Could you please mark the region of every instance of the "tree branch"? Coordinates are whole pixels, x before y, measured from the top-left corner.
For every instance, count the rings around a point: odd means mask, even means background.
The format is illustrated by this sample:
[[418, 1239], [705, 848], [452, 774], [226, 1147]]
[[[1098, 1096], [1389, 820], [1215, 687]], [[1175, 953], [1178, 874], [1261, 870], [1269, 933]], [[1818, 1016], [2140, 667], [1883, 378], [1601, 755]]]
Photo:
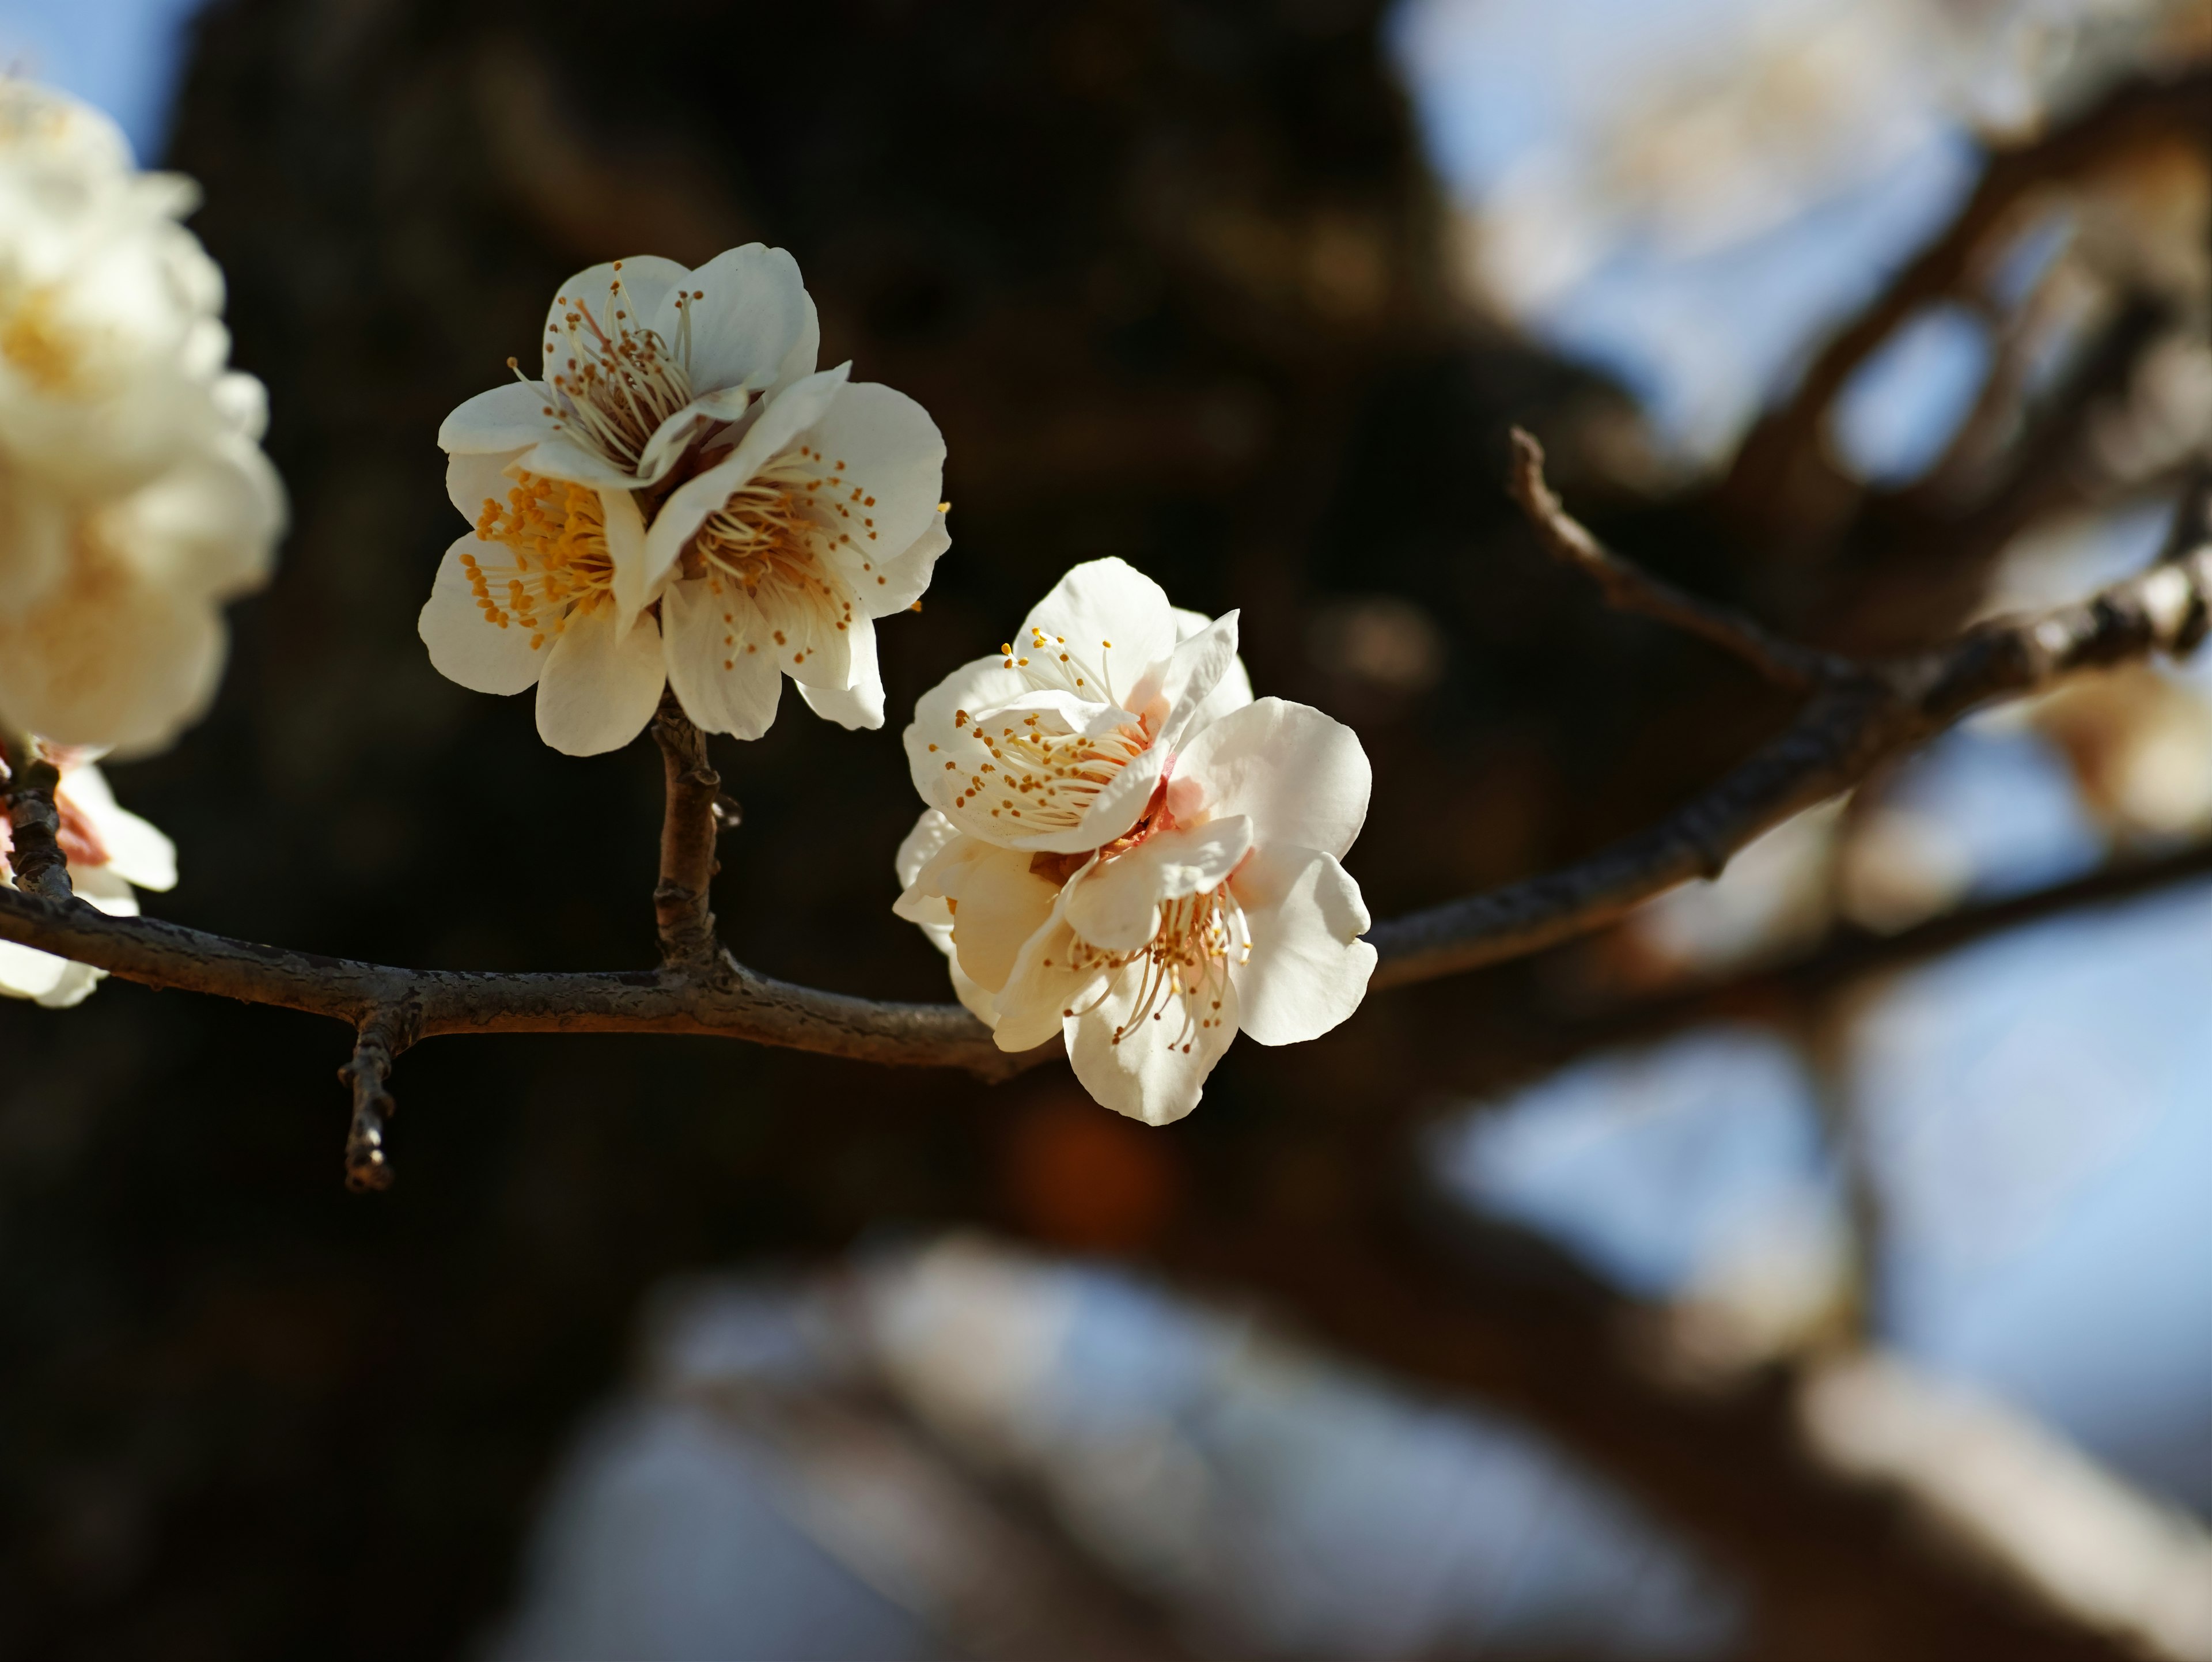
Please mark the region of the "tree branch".
[[[1791, 813], [1832, 796], [1982, 704], [2039, 691], [2081, 668], [2190, 649], [2203, 634], [2212, 596], [2212, 545], [2198, 544], [2078, 604], [1976, 626], [1939, 650], [1867, 664], [1773, 643], [1758, 626], [1631, 572], [1564, 511], [1542, 482], [1540, 450], [1517, 447], [1514, 487], [1530, 504], [1547, 539], [1634, 608], [1814, 679], [1812, 696], [1786, 729], [1704, 792], [1650, 827], [1564, 868], [1376, 925], [1368, 935], [1381, 953], [1376, 989], [1429, 979], [1528, 954], [1599, 928], [1681, 880], [1717, 874], [1737, 850]], [[693, 943], [714, 939], [706, 896], [717, 786], [696, 729], [657, 724], [672, 792], [656, 910], [678, 950], [659, 971], [564, 973], [471, 972], [402, 969], [247, 943], [143, 918], [112, 918], [72, 900], [0, 889], [0, 935], [151, 985], [210, 993], [362, 1023], [382, 1010], [411, 1009], [415, 1034], [580, 1031], [711, 1034], [890, 1064], [962, 1067], [988, 1079], [1008, 1076], [1056, 1052], [1049, 1044], [1020, 1056], [999, 1051], [984, 1026], [957, 1005], [886, 1003], [802, 988], [757, 975], [723, 953], [702, 965]]]
[[9, 870], [18, 890], [51, 900], [68, 903], [74, 897], [65, 855], [58, 840], [62, 823], [55, 796], [59, 777], [58, 767], [46, 757], [37, 740], [27, 734], [10, 734], [4, 743], [4, 763], [8, 783], [3, 804], [12, 840], [5, 855]]
[[672, 689], [665, 691], [651, 731], [664, 758], [665, 795], [659, 880], [653, 897], [663, 965], [672, 971], [697, 975], [713, 971], [719, 952], [709, 893], [710, 880], [719, 868], [716, 859], [720, 778], [708, 760], [705, 736], [684, 712]]

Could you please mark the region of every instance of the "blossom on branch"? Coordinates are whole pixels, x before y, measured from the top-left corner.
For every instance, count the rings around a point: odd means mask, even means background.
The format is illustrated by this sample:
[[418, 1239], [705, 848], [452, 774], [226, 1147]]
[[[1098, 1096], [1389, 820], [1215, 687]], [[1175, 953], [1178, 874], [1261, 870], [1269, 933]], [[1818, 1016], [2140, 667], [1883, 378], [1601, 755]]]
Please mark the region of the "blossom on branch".
[[928, 807], [898, 852], [899, 915], [920, 925], [950, 960], [955, 991], [1010, 1052], [1062, 1038], [1077, 1076], [1101, 1104], [1158, 1125], [1182, 1117], [1198, 1104], [1206, 1076], [1240, 1029], [1271, 1046], [1318, 1038], [1349, 1016], [1362, 1000], [1377, 955], [1361, 938], [1370, 922], [1357, 885], [1340, 863], [1364, 823], [1370, 794], [1370, 764], [1352, 730], [1307, 706], [1254, 697], [1237, 653], [1237, 614], [1212, 620], [1172, 607], [1158, 586], [1117, 559], [1075, 567], [996, 655], [969, 663], [922, 698], [903, 737], [914, 779]]
[[188, 180], [134, 170], [124, 137], [104, 116], [60, 94], [21, 81], [0, 80], [0, 719], [68, 745], [149, 749], [166, 743], [203, 711], [219, 679], [228, 644], [221, 604], [266, 581], [283, 514], [283, 490], [258, 445], [265, 402], [258, 382], [228, 370], [221, 273], [179, 220], [195, 201]]
[[447, 551], [419, 625], [434, 667], [459, 684], [494, 694], [537, 688], [537, 726], [546, 742], [569, 754], [592, 754], [626, 744], [651, 718], [665, 684], [700, 728], [753, 739], [771, 725], [787, 675], [817, 713], [849, 728], [879, 728], [884, 712], [872, 620], [914, 606], [949, 541], [940, 495], [945, 445], [927, 413], [902, 393], [848, 379], [849, 365], [816, 372], [819, 326], [791, 255], [756, 244], [725, 253], [695, 271], [654, 257], [633, 258], [579, 272], [557, 294], [545, 324], [541, 376], [483, 393], [451, 413], [441, 429], [452, 500], [474, 528]]
[[[110, 916], [137, 916], [137, 887], [166, 892], [176, 883], [175, 851], [171, 841], [147, 820], [120, 807], [90, 752], [57, 752], [47, 750], [59, 764], [60, 782], [52, 796], [61, 821], [58, 835], [76, 896]], [[47, 1008], [66, 1008], [82, 1002], [107, 972], [14, 942], [0, 941], [0, 995], [31, 999]], [[0, 886], [15, 886], [9, 862], [13, 837], [6, 817], [0, 814]]]

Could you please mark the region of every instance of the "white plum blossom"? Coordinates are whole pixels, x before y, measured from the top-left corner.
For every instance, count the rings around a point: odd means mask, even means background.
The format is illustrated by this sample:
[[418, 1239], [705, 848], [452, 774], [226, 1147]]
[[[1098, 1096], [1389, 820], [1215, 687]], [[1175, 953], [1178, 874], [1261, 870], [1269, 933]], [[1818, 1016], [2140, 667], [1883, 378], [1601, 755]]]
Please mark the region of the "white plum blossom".
[[478, 394], [442, 424], [450, 497], [474, 528], [448, 550], [419, 627], [437, 669], [472, 690], [509, 695], [536, 685], [538, 730], [549, 745], [575, 755], [626, 744], [649, 721], [666, 685], [701, 728], [755, 739], [772, 723], [786, 675], [816, 713], [850, 728], [880, 728], [884, 712], [872, 620], [915, 606], [950, 541], [939, 499], [945, 444], [921, 407], [889, 387], [848, 380], [848, 365], [817, 372], [819, 327], [796, 264], [787, 252], [755, 244], [726, 252], [696, 271], [651, 256], [592, 267], [563, 283], [547, 316], [541, 375]]
[[[175, 852], [169, 839], [149, 822], [118, 806], [92, 753], [46, 749], [59, 764], [60, 780], [53, 796], [60, 819], [58, 837], [76, 895], [100, 910], [116, 916], [137, 916], [137, 887], [166, 892], [176, 882]], [[14, 942], [0, 942], [0, 995], [30, 999], [46, 1008], [67, 1008], [82, 1001], [107, 972]], [[9, 860], [12, 839], [6, 817], [0, 814], [0, 884], [15, 886]]]
[[1240, 1029], [1270, 1046], [1318, 1038], [1358, 1007], [1376, 960], [1358, 887], [1340, 862], [1363, 825], [1371, 784], [1368, 759], [1352, 730], [1309, 706], [1254, 697], [1237, 652], [1237, 613], [1213, 620], [1172, 607], [1158, 586], [1117, 559], [1077, 566], [1046, 596], [999, 654], [969, 662], [921, 699], [903, 738], [916, 787], [929, 806], [898, 852], [899, 915], [921, 925], [949, 959], [955, 992], [1012, 1052], [1062, 1038], [1078, 1078], [1102, 1105], [1159, 1125], [1195, 1107], [1207, 1075]]
[[179, 220], [195, 201], [189, 180], [133, 169], [125, 139], [105, 116], [59, 94], [19, 80], [0, 80], [0, 720], [69, 745], [149, 748], [166, 743], [206, 707], [227, 654], [222, 603], [266, 581], [283, 514], [282, 489], [258, 445], [265, 404], [258, 382], [228, 370], [221, 273]]

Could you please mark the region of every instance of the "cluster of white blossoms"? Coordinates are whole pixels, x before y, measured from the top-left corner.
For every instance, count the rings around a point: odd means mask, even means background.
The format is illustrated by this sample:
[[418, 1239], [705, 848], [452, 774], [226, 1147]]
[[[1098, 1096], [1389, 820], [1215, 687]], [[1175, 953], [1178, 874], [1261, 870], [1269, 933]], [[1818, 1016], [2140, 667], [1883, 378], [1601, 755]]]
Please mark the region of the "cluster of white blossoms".
[[546, 317], [541, 375], [483, 393], [452, 412], [441, 429], [450, 498], [473, 528], [447, 551], [419, 625], [435, 667], [465, 687], [504, 695], [535, 687], [538, 729], [554, 748], [580, 756], [617, 748], [641, 732], [668, 686], [702, 729], [756, 739], [772, 723], [786, 675], [816, 713], [849, 728], [880, 728], [884, 713], [872, 620], [914, 606], [949, 541], [941, 494], [944, 441], [921, 406], [889, 387], [848, 380], [848, 365], [817, 372], [817, 314], [790, 254], [755, 244], [725, 253], [696, 271], [651, 256], [592, 267], [563, 284]]
[[1199, 1102], [1206, 1078], [1240, 1029], [1271, 1046], [1318, 1038], [1350, 1015], [1364, 996], [1377, 954], [1360, 938], [1370, 922], [1357, 885], [1339, 862], [1361, 830], [1370, 798], [1370, 769], [1356, 734], [1316, 709], [1273, 698], [1255, 700], [1237, 653], [1237, 613], [1212, 621], [1172, 606], [1159, 587], [1117, 559], [1077, 566], [1046, 596], [999, 654], [969, 662], [920, 701], [904, 746], [927, 809], [898, 853], [899, 915], [921, 925], [948, 957], [956, 992], [1010, 1052], [1062, 1037], [1077, 1077], [1102, 1105], [1158, 1125], [1182, 1117]]
[[[167, 891], [176, 881], [175, 852], [170, 840], [149, 823], [118, 807], [91, 752], [62, 752], [55, 756], [61, 778], [53, 797], [61, 820], [58, 835], [76, 895], [100, 910], [115, 916], [137, 916], [136, 888]], [[0, 941], [0, 995], [32, 999], [48, 1008], [67, 1008], [83, 1000], [106, 972], [16, 943]], [[15, 886], [9, 859], [13, 837], [6, 816], [0, 816], [0, 883]]]
[[196, 199], [188, 180], [135, 170], [121, 132], [99, 112], [32, 82], [0, 78], [0, 722], [65, 746], [148, 750], [167, 743], [205, 709], [227, 655], [222, 603], [265, 581], [284, 514], [281, 486], [258, 445], [265, 404], [258, 382], [228, 370], [221, 273], [179, 220]]

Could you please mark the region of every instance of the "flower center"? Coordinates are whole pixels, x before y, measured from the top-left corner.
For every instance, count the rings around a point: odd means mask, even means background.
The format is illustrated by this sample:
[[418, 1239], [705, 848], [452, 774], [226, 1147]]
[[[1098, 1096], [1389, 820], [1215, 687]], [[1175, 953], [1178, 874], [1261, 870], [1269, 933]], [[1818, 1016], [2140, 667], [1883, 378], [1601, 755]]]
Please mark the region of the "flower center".
[[3, 328], [0, 326], [0, 354], [40, 391], [52, 394], [67, 390], [78, 376], [82, 356], [77, 343], [70, 338], [58, 317], [54, 289], [48, 287], [32, 290], [11, 312]]
[[1111, 953], [1076, 936], [1066, 967], [1081, 975], [1103, 968], [1108, 973], [1104, 988], [1085, 1010], [1064, 1009], [1064, 1017], [1087, 1014], [1108, 998], [1133, 966], [1140, 977], [1133, 1010], [1112, 1035], [1115, 1046], [1133, 1034], [1154, 1032], [1147, 1023], [1164, 1023], [1170, 1008], [1182, 1007], [1178, 1027], [1165, 1032], [1170, 1046], [1188, 1055], [1199, 1035], [1222, 1024], [1221, 1008], [1231, 958], [1240, 964], [1249, 961], [1252, 947], [1249, 922], [1225, 880], [1211, 891], [1162, 903], [1158, 929], [1148, 944], [1132, 952]]
[[691, 403], [692, 389], [689, 368], [691, 305], [705, 296], [701, 289], [678, 295], [678, 338], [672, 344], [637, 320], [617, 262], [605, 307], [607, 323], [603, 326], [583, 297], [556, 296], [562, 321], [547, 331], [548, 362], [558, 365], [549, 378], [552, 403], [545, 411], [559, 425], [617, 466], [635, 473], [651, 437], [665, 420]]
[[[1036, 714], [997, 721], [994, 733], [962, 710], [956, 712], [955, 727], [980, 747], [987, 759], [977, 763], [970, 753], [969, 782], [955, 801], [955, 808], [988, 802], [991, 817], [1018, 820], [1024, 830], [1043, 833], [1071, 829], [1080, 824], [1097, 794], [1131, 760], [1148, 748], [1152, 740], [1139, 722], [1123, 722], [1104, 735], [1047, 732]], [[963, 764], [948, 757], [946, 770], [958, 772]]]
[[459, 557], [485, 621], [502, 629], [516, 625], [530, 632], [532, 649], [541, 648], [548, 636], [559, 636], [572, 612], [589, 610], [609, 597], [614, 572], [598, 494], [591, 487], [524, 472], [509, 492], [506, 506], [487, 497], [475, 529], [479, 541], [501, 545], [509, 551], [509, 563], [485, 562], [466, 551]]

